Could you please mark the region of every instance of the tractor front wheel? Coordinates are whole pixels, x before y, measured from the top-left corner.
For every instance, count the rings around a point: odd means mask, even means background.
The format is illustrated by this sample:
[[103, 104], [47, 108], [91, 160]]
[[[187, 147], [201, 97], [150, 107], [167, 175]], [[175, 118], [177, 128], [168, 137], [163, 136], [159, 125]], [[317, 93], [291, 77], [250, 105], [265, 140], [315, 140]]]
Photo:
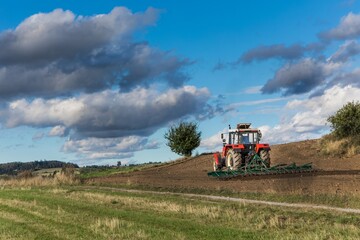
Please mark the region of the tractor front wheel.
[[229, 149], [226, 156], [226, 167], [231, 170], [238, 170], [241, 164], [241, 154], [234, 151], [233, 149]]
[[215, 160], [213, 163], [213, 170], [216, 171], [220, 171], [221, 169], [220, 165], [217, 164]]
[[214, 156], [213, 161], [213, 167], [214, 171], [220, 171], [223, 167], [225, 165], [224, 160], [221, 156], [219, 152], [215, 153], [214, 152], [213, 158]]
[[264, 162], [266, 166], [266, 167], [270, 167], [270, 152], [267, 150], [260, 150], [260, 154], [259, 152], [260, 157]]

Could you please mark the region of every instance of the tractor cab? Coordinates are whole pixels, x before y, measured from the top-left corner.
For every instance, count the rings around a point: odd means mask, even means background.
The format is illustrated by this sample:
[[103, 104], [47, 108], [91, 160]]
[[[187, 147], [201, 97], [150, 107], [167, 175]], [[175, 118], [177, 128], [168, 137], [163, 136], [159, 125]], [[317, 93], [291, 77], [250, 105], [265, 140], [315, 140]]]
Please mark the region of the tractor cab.
[[224, 134], [220, 134], [223, 141], [223, 145], [229, 145], [248, 144], [252, 145], [257, 144], [259, 144], [262, 135], [260, 130], [256, 129], [250, 129], [251, 124], [247, 123], [245, 124], [238, 124], [236, 129], [233, 129], [229, 128], [228, 137], [224, 139]]

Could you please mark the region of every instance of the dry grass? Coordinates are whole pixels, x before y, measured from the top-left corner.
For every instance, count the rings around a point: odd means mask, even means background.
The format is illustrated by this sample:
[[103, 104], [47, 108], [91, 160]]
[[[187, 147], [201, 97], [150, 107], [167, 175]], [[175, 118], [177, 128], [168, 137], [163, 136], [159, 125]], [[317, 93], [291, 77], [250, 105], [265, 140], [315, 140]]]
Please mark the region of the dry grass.
[[354, 137], [350, 137], [339, 139], [336, 138], [332, 135], [330, 134], [325, 136], [321, 139], [322, 153], [327, 155], [343, 157], [351, 157], [360, 154], [360, 144], [359, 139]]
[[345, 139], [339, 140], [327, 140], [326, 138], [326, 140], [322, 142], [323, 150], [322, 148], [323, 153], [330, 155], [336, 155], [345, 153], [344, 149], [341, 147], [346, 141]]
[[91, 228], [92, 230], [95, 234], [99, 234], [108, 239], [149, 239], [149, 236], [143, 230], [139, 229], [137, 229], [134, 223], [117, 218], [113, 217], [114, 218], [110, 218], [104, 217], [106, 218], [99, 218], [95, 220], [93, 224], [91, 224]]
[[79, 182], [75, 175], [71, 175], [60, 172], [53, 177], [31, 176], [30, 178], [29, 176], [23, 177], [14, 177], [6, 179], [0, 179], [0, 186], [1, 188], [8, 187], [26, 187], [47, 186], [73, 185], [78, 184]]
[[[151, 208], [160, 213], [167, 212], [188, 214], [209, 219], [217, 219], [220, 215], [225, 214], [223, 210], [220, 206], [216, 205], [212, 206], [195, 204], [190, 203], [186, 204], [178, 203], [168, 200], [164, 200], [160, 201], [147, 198], [142, 198], [123, 196], [114, 196], [106, 194], [86, 192], [87, 193], [78, 192], [74, 192], [69, 195], [69, 198], [76, 200], [85, 200], [90, 202], [99, 204], [104, 203], [115, 203], [121, 206], [125, 206], [130, 208], [145, 209]], [[231, 212], [232, 216], [236, 212]]]

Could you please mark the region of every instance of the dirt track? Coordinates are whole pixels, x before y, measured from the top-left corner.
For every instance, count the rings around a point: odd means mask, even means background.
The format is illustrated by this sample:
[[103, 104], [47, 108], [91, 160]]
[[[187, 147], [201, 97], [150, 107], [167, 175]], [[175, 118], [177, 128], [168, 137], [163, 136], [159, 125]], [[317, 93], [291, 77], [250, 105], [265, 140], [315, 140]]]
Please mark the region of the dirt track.
[[107, 190], [121, 192], [140, 193], [162, 195], [174, 195], [192, 198], [199, 198], [211, 200], [215, 200], [235, 202], [254, 204], [273, 206], [295, 208], [301, 208], [314, 209], [347, 213], [360, 214], [360, 209], [335, 207], [323, 205], [310, 204], [296, 203], [291, 203], [268, 201], [260, 200], [248, 199], [233, 197], [229, 197], [209, 195], [198, 194], [182, 193], [169, 192], [155, 191], [148, 191], [131, 189], [127, 189], [107, 187], [98, 187], [86, 186], [79, 189], [84, 190], [98, 189]]
[[345, 194], [343, 193], [360, 194], [360, 155], [349, 158], [335, 158], [322, 156], [319, 152], [319, 143], [315, 140], [310, 140], [301, 142], [272, 146], [271, 157], [272, 164], [294, 162], [298, 164], [313, 162], [313, 167], [323, 170], [312, 174], [263, 176], [239, 178], [226, 181], [223, 181], [208, 177], [207, 172], [212, 170], [212, 155], [204, 155], [184, 160], [179, 160], [167, 165], [162, 166], [128, 174], [122, 174], [104, 178], [99, 178], [92, 181], [106, 183], [137, 184], [146, 186], [172, 188], [183, 188], [214, 189], [218, 190], [225, 189], [241, 192], [282, 192], [303, 194], [320, 193]]

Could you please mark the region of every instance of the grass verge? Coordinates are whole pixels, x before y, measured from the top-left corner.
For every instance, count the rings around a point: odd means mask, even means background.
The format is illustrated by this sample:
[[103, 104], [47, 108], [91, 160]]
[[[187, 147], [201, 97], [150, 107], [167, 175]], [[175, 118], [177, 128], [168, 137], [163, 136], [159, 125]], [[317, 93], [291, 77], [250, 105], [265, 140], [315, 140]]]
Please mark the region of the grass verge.
[[313, 211], [297, 209], [259, 206], [255, 205], [204, 200], [172, 195], [158, 195], [146, 193], [130, 193], [105, 190], [81, 190], [75, 187], [37, 188], [29, 189], [5, 188], [0, 191], [0, 239], [88, 239], [90, 235], [92, 239], [358, 239], [360, 235], [360, 219], [358, 215], [334, 213], [323, 211]]

